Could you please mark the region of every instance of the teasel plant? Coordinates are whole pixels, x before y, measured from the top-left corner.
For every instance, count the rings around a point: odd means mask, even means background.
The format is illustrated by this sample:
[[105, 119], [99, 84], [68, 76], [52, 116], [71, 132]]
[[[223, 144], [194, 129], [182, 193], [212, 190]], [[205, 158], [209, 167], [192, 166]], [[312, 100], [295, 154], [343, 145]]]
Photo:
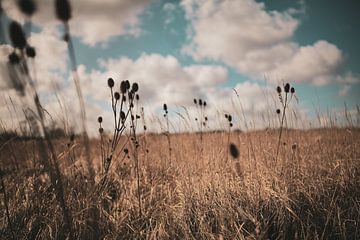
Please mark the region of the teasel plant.
[[[233, 126], [233, 121], [232, 123], [233, 118], [232, 115], [228, 114], [226, 114], [224, 115], [227, 120], [228, 124], [228, 131], [227, 142], [227, 146], [231, 145], [230, 144], [231, 130]], [[228, 147], [227, 156], [227, 163], [229, 159], [229, 149]]]
[[166, 130], [165, 134], [167, 138], [168, 146], [169, 162], [169, 163], [171, 167], [172, 161], [172, 151], [170, 135], [169, 122], [168, 110], [167, 105], [165, 102], [163, 105], [164, 115], [163, 115], [166, 121]]
[[72, 17], [72, 9], [69, 0], [55, 0], [55, 12], [58, 19], [63, 23], [64, 31], [63, 39], [67, 44], [69, 57], [71, 65], [72, 76], [76, 91], [79, 103], [81, 115], [81, 121], [82, 133], [85, 150], [85, 159], [87, 164], [87, 168], [90, 175], [91, 182], [95, 182], [95, 171], [92, 164], [90, 152], [91, 152], [89, 138], [87, 133], [86, 124], [86, 115], [85, 104], [81, 88], [79, 75], [78, 75], [76, 58], [75, 51], [71, 37], [70, 28], [69, 22]]
[[286, 112], [292, 99], [293, 99], [295, 95], [295, 88], [291, 87], [289, 83], [286, 83], [282, 89], [279, 85], [276, 89], [278, 96], [279, 102], [281, 103], [282, 109], [276, 109], [276, 113], [279, 117], [280, 127], [276, 152], [275, 159], [275, 163], [277, 163], [279, 152], [282, 137], [284, 126], [286, 119]]
[[0, 189], [0, 193], [4, 194], [3, 195], [4, 200], [5, 212], [8, 223], [8, 225], [10, 229], [12, 236], [13, 239], [15, 239], [14, 230], [12, 224], [9, 208], [8, 194], [6, 190], [4, 178], [5, 173], [4, 172], [0, 166], [0, 184], [1, 182]]
[[197, 122], [199, 133], [200, 131], [200, 145], [201, 143], [200, 150], [200, 155], [202, 159], [203, 153], [203, 129], [207, 126], [208, 122], [208, 118], [206, 115], [206, 111], [207, 103], [206, 101], [199, 98], [198, 101], [195, 97], [193, 101], [198, 111], [199, 117], [196, 117], [195, 120]]
[[[10, 77], [16, 90], [23, 96], [30, 96], [35, 106], [38, 123], [34, 123], [40, 125], [41, 133], [40, 132], [41, 138], [38, 139], [38, 146], [39, 156], [47, 171], [50, 177], [51, 183], [55, 190], [55, 195], [63, 212], [64, 229], [68, 229], [70, 239], [74, 237], [72, 222], [72, 215], [66, 203], [66, 199], [57, 155], [49, 134], [45, 126], [45, 122], [44, 109], [41, 104], [34, 82], [29, 70], [28, 60], [36, 57], [36, 50], [28, 44], [27, 39], [20, 24], [15, 21], [11, 21], [9, 28], [9, 34], [11, 42], [14, 48], [13, 52], [9, 56], [9, 67]], [[48, 155], [47, 147], [50, 153], [50, 158]], [[26, 88], [29, 84], [30, 89]]]
[[[100, 186], [103, 187], [106, 181], [112, 162], [117, 161], [123, 152], [123, 151], [129, 140], [129, 137], [127, 137], [124, 143], [120, 144], [121, 137], [125, 135], [125, 131], [127, 127], [127, 120], [131, 117], [132, 109], [134, 106], [134, 100], [132, 91], [129, 80], [121, 81], [119, 91], [114, 90], [115, 83], [113, 78], [108, 78], [107, 83], [110, 90], [111, 98], [111, 109], [112, 107], [114, 129], [111, 137], [108, 142], [102, 125], [103, 121], [102, 115], [98, 117], [100, 140], [101, 153], [102, 165], [102, 169], [103, 175]], [[130, 122], [130, 126], [132, 126]]]

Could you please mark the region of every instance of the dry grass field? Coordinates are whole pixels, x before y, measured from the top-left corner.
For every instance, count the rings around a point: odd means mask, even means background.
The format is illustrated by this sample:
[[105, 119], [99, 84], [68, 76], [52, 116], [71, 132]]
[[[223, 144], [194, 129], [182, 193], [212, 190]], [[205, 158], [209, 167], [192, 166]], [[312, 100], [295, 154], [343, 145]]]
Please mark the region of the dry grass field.
[[[0, 2], [0, 36], [5, 42], [4, 52], [6, 58], [0, 67], [6, 77], [0, 80], [4, 89], [12, 91], [14, 98], [0, 108], [5, 110], [12, 127], [7, 127], [1, 114], [0, 119], [0, 239], [96, 239], [322, 239], [360, 239], [360, 109], [345, 109], [338, 120], [328, 111], [328, 127], [306, 129], [306, 124], [293, 106], [301, 100], [293, 85], [283, 82], [269, 87], [274, 96], [267, 95], [264, 114], [260, 117], [268, 128], [263, 130], [255, 130], [247, 125], [255, 126], [254, 116], [245, 116], [240, 94], [233, 88], [237, 98], [225, 99], [232, 103], [234, 118], [224, 109], [217, 110], [222, 119], [215, 119], [216, 102], [208, 103], [203, 99], [189, 99], [191, 111], [186, 111], [187, 119], [173, 109], [165, 103], [161, 112], [151, 112], [158, 122], [145, 117], [142, 103], [147, 102], [146, 97], [167, 91], [156, 84], [154, 93], [141, 95], [141, 86], [135, 82], [108, 77], [106, 86], [104, 78], [98, 80], [95, 90], [107, 88], [112, 112], [102, 109], [105, 116], [89, 116], [89, 97], [82, 90], [87, 83], [80, 81], [75, 48], [72, 39], [69, 22], [72, 18], [71, 3], [77, 1], [54, 0], [54, 16], [58, 22], [59, 38], [67, 55], [64, 78], [69, 78], [72, 89], [70, 112], [63, 109], [60, 87], [51, 92], [39, 92], [36, 69], [45, 62], [37, 62], [37, 49], [31, 45], [30, 36], [37, 28], [32, 28], [32, 17], [37, 11], [36, 1], [16, 0], [20, 13], [26, 17], [25, 25], [2, 15], [4, 11]], [[51, 107], [47, 107], [45, 95], [56, 95], [61, 110], [53, 117], [64, 121], [68, 127], [52, 129]], [[99, 133], [91, 139], [87, 120], [98, 118], [98, 127], [91, 126]], [[175, 113], [190, 127], [180, 131], [173, 117]], [[151, 124], [156, 125], [159, 121], [162, 130], [152, 134]], [[179, 83], [179, 92], [188, 94], [186, 87]], [[323, 117], [315, 110], [320, 126]], [[71, 113], [74, 121], [65, 122]], [[344, 85], [347, 93], [353, 85]], [[204, 79], [213, 74], [205, 71]], [[148, 131], [144, 121], [150, 122]], [[177, 82], [180, 78], [165, 80]], [[260, 91], [255, 97], [266, 94]], [[162, 64], [154, 63], [160, 70]], [[51, 66], [55, 73], [57, 66]], [[216, 131], [211, 128], [226, 129]]]
[[[204, 133], [202, 143], [198, 133], [171, 135], [172, 152], [170, 160], [167, 136], [153, 134], [139, 135], [140, 148], [138, 158], [139, 162], [141, 214], [139, 212], [137, 180], [132, 152], [122, 155], [112, 166], [105, 185], [100, 188], [101, 156], [98, 139], [91, 142], [91, 155], [98, 173], [95, 184], [88, 180], [80, 138], [54, 141], [62, 175], [65, 200], [71, 214], [74, 238], [85, 239], [270, 239], [358, 239], [360, 235], [360, 129], [333, 129], [306, 130], [285, 130], [279, 152], [279, 159], [274, 161], [278, 134], [276, 130], [245, 133], [231, 133], [230, 141], [239, 147], [239, 157], [235, 159], [228, 152], [228, 132]], [[39, 163], [35, 140], [14, 140], [1, 143], [2, 184], [5, 189], [11, 226], [8, 222], [2, 193], [0, 232], [2, 239], [25, 239], [65, 239], [68, 233], [62, 221], [62, 211], [58, 203], [48, 175]]]

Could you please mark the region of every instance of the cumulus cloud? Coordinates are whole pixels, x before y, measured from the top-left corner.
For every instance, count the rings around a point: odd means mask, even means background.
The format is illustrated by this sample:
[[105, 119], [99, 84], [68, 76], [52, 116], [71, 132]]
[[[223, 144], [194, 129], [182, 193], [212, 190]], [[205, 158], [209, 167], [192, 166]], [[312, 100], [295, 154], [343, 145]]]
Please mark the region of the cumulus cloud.
[[[72, 1], [73, 17], [70, 21], [71, 31], [74, 35], [80, 37], [83, 42], [92, 46], [98, 43], [105, 43], [112, 37], [123, 35], [130, 35], [137, 36], [141, 33], [140, 24], [141, 26], [140, 15], [148, 5], [150, 1], [148, 0], [120, 0], [105, 0], [101, 1], [95, 0], [75, 0], [77, 1]], [[33, 22], [39, 27], [52, 26], [61, 23], [56, 19], [53, 1], [37, 1], [38, 5], [38, 11], [34, 16]], [[3, 7], [6, 13], [12, 18], [13, 18], [23, 22], [24, 18], [15, 5], [16, 1], [10, 0], [5, 0], [3, 3]]]
[[345, 74], [351, 77], [344, 76], [341, 72], [341, 68], [344, 58], [342, 51], [333, 44], [324, 40], [320, 40], [311, 45], [301, 46], [292, 40], [294, 34], [300, 23], [294, 16], [294, 8], [283, 12], [275, 11], [267, 11], [264, 4], [251, 0], [245, 0], [233, 1], [229, 0], [219, 1], [213, 0], [207, 1], [183, 0], [181, 4], [185, 11], [187, 18], [190, 22], [190, 35], [189, 42], [183, 47], [183, 52], [191, 55], [197, 60], [210, 60], [223, 62], [234, 68], [239, 72], [257, 78], [261, 78], [265, 75], [274, 82], [280, 79], [287, 79], [293, 82], [321, 85], [333, 82], [346, 82], [350, 80], [359, 83], [359, 79], [354, 77], [351, 72]]

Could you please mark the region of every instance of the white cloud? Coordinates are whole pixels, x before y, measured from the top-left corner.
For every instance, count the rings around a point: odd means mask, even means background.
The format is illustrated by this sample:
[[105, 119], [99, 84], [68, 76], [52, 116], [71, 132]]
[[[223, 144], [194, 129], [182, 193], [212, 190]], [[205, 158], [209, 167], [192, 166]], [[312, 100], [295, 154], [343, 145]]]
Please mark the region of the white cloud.
[[[120, 0], [104, 0], [100, 1], [96, 0], [78, 0], [74, 1], [71, 1], [72, 7], [72, 14], [73, 18], [70, 20], [71, 32], [76, 36], [80, 37], [83, 42], [90, 45], [94, 45], [98, 43], [105, 43], [112, 37], [123, 35], [133, 35], [138, 36], [141, 31], [139, 27], [141, 23], [140, 19], [140, 15], [148, 5], [150, 1], [148, 0]], [[53, 1], [38, 1], [38, 11], [34, 16], [33, 20], [35, 24], [42, 27], [48, 26], [53, 26], [60, 23], [55, 16], [55, 11]], [[15, 5], [15, 1], [9, 0], [5, 0], [3, 3], [3, 7], [6, 13], [11, 17], [18, 20], [23, 20], [23, 17]]]
[[283, 79], [294, 82], [321, 85], [333, 82], [339, 82], [348, 81], [359, 82], [358, 78], [353, 77], [351, 72], [346, 73], [350, 78], [341, 74], [341, 69], [344, 58], [342, 51], [333, 44], [323, 40], [318, 41], [311, 45], [301, 46], [291, 40], [300, 22], [292, 16], [305, 10], [303, 3], [299, 12], [292, 9], [282, 12], [266, 10], [264, 3], [259, 3], [253, 0], [240, 0], [236, 1], [228, 0], [220, 1], [212, 0], [208, 1], [204, 0], [183, 0], [181, 4], [185, 10], [187, 18], [190, 22], [189, 41], [183, 48], [183, 52], [192, 56], [197, 60], [210, 60], [222, 62], [234, 68], [239, 72], [257, 78], [261, 78], [265, 75], [273, 82]]

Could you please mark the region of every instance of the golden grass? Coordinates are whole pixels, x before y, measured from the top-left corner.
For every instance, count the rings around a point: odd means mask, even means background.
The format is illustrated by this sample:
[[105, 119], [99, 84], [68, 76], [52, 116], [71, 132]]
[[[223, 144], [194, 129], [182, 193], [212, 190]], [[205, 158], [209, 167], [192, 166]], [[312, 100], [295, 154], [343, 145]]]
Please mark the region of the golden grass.
[[[100, 190], [87, 179], [84, 154], [80, 139], [76, 139], [73, 146], [67, 148], [65, 140], [54, 142], [62, 170], [66, 201], [72, 213], [76, 238], [85, 239], [249, 239], [358, 239], [360, 235], [360, 129], [334, 129], [308, 130], [307, 131], [285, 130], [277, 163], [275, 159], [278, 133], [274, 130], [245, 133], [232, 133], [230, 141], [238, 146], [240, 153], [239, 162], [228, 158], [227, 133], [203, 133], [203, 155], [198, 154], [201, 148], [200, 134], [185, 134], [171, 135], [172, 158], [169, 162], [168, 143], [166, 135], [146, 135], [148, 153], [140, 147], [139, 155], [140, 171], [140, 185], [143, 214], [138, 216], [137, 185], [133, 158], [128, 157], [113, 163], [106, 187]], [[16, 239], [64, 239], [66, 231], [63, 227], [61, 210], [57, 203], [49, 178], [39, 163], [33, 141], [19, 141], [7, 142], [1, 151], [1, 166], [4, 171], [4, 181], [9, 200], [9, 211]], [[12, 238], [2, 201], [1, 207], [0, 238]], [[98, 173], [101, 164], [99, 142], [94, 139], [91, 143], [91, 153]], [[255, 146], [252, 153], [249, 142], [250, 138]], [[141, 146], [145, 136], [139, 135]]]

